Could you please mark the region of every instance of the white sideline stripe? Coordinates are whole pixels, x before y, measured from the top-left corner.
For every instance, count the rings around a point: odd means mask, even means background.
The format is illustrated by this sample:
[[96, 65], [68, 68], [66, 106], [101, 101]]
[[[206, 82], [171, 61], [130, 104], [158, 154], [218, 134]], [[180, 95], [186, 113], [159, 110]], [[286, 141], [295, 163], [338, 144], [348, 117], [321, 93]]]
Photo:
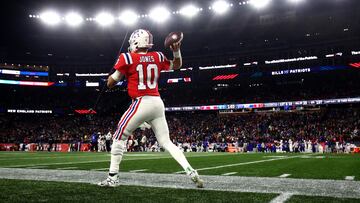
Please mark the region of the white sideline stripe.
[[227, 173], [221, 175], [223, 176], [227, 176], [237, 174], [237, 172], [231, 172]]
[[[209, 170], [223, 168], [236, 166], [247, 165], [259, 163], [274, 161], [281, 160], [296, 158], [300, 157], [298, 156], [291, 156], [289, 157], [280, 158], [274, 159], [270, 159], [254, 161], [248, 162], [244, 162], [233, 164], [223, 165], [211, 167], [202, 168], [196, 169], [198, 171]], [[179, 172], [175, 172], [175, 174], [180, 174], [185, 172], [183, 171], [177, 171]]]
[[[270, 177], [252, 177], [230, 176], [215, 176], [203, 175], [202, 177], [205, 182], [205, 187], [200, 190], [217, 191], [248, 192], [254, 193], [281, 194], [277, 199], [282, 199], [287, 196], [293, 195], [316, 196], [340, 198], [352, 198], [360, 200], [360, 181], [332, 180], [310, 179], [302, 179]], [[18, 168], [0, 168], [0, 179], [14, 179], [27, 180], [46, 181], [67, 182], [88, 183], [95, 184], [105, 179], [107, 174], [103, 172], [95, 171], [71, 170], [73, 171], [63, 170], [34, 169]], [[121, 185], [130, 185], [161, 188], [188, 189], [195, 189], [195, 186], [187, 175], [165, 174], [143, 173], [136, 173], [122, 172], [119, 173]]]
[[58, 170], [65, 170], [72, 169], [76, 169], [79, 167], [64, 167], [62, 168], [55, 168]]
[[47, 168], [47, 166], [33, 166], [31, 167], [27, 167], [25, 168], [32, 169], [36, 169]]
[[285, 202], [293, 196], [293, 194], [291, 193], [281, 193], [281, 194], [270, 201], [270, 203], [283, 203]]
[[149, 169], [140, 169], [136, 170], [132, 170], [128, 172], [132, 172], [130, 173], [142, 172], [147, 171]]
[[291, 174], [283, 174], [278, 177], [280, 178], [285, 178], [291, 176]]
[[[108, 158], [105, 160], [99, 160], [89, 161], [71, 162], [61, 162], [49, 163], [33, 164], [15, 165], [8, 165], [0, 166], [1, 168], [24, 167], [40, 166], [57, 165], [61, 165], [78, 164], [89, 163], [93, 163], [110, 162], [110, 159]], [[123, 159], [122, 161], [144, 160], [148, 160], [165, 159], [172, 159], [171, 155], [170, 154], [166, 154], [166, 156], [162, 155], [161, 157], [155, 157], [141, 158], [137, 158]], [[233, 155], [237, 155], [235, 154], [212, 154], [208, 155], [202, 155], [190, 156], [186, 158], [201, 157], [216, 156]]]
[[105, 171], [110, 169], [108, 168], [101, 168], [97, 169], [91, 169], [91, 171]]
[[345, 180], [353, 181], [355, 178], [355, 176], [347, 176], [346, 175]]

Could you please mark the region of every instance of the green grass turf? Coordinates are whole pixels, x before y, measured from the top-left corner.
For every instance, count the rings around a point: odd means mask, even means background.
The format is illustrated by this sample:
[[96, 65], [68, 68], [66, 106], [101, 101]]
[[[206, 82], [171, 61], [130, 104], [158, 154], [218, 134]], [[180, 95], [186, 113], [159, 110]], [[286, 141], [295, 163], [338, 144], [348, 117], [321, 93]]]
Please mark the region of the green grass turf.
[[0, 179], [0, 198], [1, 202], [85, 202], [165, 202], [169, 203], [182, 202], [196, 202], [200, 203], [217, 202], [268, 202], [277, 196], [276, 194], [241, 193], [233, 192], [223, 192], [199, 190], [167, 189], [165, 188], [156, 188], [133, 186], [121, 186], [117, 188], [101, 188], [95, 185], [76, 183], [48, 182], [42, 181], [7, 180]]
[[340, 198], [322, 197], [317, 197], [299, 196], [293, 196], [285, 203], [359, 203], [360, 201], [360, 199], [356, 199]]
[[[275, 177], [284, 174], [291, 174], [290, 178], [325, 179], [331, 179], [344, 180], [345, 176], [355, 176], [355, 180], [360, 180], [360, 155], [346, 154], [305, 155], [295, 154], [238, 154], [216, 153], [186, 153], [187, 158], [195, 169], [210, 167], [249, 162], [262, 160], [275, 159], [279, 156], [307, 156], [304, 158], [299, 157], [283, 160], [276, 160], [268, 162], [256, 163], [245, 165], [199, 171], [200, 174], [209, 175], [219, 175], [231, 172], [237, 172], [237, 176]], [[75, 169], [84, 170], [107, 168], [109, 167], [110, 154], [105, 153], [59, 153], [37, 152], [33, 153], [23, 152], [0, 152], [0, 167], [28, 167], [40, 165], [47, 169], [54, 169], [68, 167], [78, 167]], [[121, 171], [126, 171], [142, 169], [147, 169], [146, 172], [155, 173], [172, 173], [183, 170], [171, 157], [168, 153], [126, 153], [120, 168]]]

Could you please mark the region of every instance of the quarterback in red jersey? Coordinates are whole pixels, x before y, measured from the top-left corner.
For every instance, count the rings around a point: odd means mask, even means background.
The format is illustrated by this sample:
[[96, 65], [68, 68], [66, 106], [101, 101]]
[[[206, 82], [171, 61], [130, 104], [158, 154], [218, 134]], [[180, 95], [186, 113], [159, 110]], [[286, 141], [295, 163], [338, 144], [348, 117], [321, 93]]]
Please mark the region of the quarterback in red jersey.
[[186, 173], [198, 187], [203, 187], [203, 182], [200, 178], [196, 170], [191, 167], [186, 158], [179, 148], [172, 143], [169, 136], [169, 131], [165, 116], [165, 110], [163, 102], [158, 91], [158, 82], [160, 74], [162, 70], [175, 70], [181, 68], [182, 64], [182, 59], [180, 49], [180, 43], [174, 43], [171, 47], [175, 59], [169, 60], [160, 52], [149, 52], [153, 45], [153, 36], [148, 30], [139, 29], [134, 31], [130, 37], [129, 44], [129, 53], [122, 53], [119, 57], [114, 67], [115, 71], [108, 79], [107, 87], [111, 88], [115, 86], [119, 81], [125, 77], [128, 82], [128, 94], [133, 100], [131, 105], [121, 118], [116, 131], [113, 136], [113, 143], [111, 151], [111, 160], [108, 178], [98, 184], [101, 186], [114, 187], [119, 186], [119, 165], [122, 159], [123, 154], [126, 149], [126, 140], [132, 133], [136, 129], [145, 122], [149, 124], [153, 130], [159, 144], [169, 152], [172, 156], [182, 167]]

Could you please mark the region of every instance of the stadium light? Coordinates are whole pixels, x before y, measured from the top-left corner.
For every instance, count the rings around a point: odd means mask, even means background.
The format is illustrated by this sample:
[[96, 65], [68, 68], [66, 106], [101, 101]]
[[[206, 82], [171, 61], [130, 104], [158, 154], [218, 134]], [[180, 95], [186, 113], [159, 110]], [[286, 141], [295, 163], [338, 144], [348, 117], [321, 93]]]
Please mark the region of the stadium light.
[[197, 15], [200, 10], [200, 9], [193, 5], [187, 5], [180, 9], [179, 13], [184, 16], [190, 18], [191, 18]]
[[114, 19], [115, 20], [112, 14], [105, 12], [101, 12], [103, 13], [100, 13], [96, 16], [95, 21], [102, 26], [108, 26], [114, 23]]
[[46, 11], [41, 14], [40, 13], [40, 18], [45, 24], [52, 25], [52, 26], [55, 25], [59, 24], [61, 22], [61, 18], [59, 14], [54, 11]]
[[128, 25], [133, 25], [137, 22], [138, 18], [138, 16], [134, 11], [130, 10], [125, 10], [127, 11], [122, 12], [119, 17], [119, 19], [123, 24]]
[[250, 0], [250, 1], [249, 3], [253, 6], [258, 9], [261, 9], [267, 6], [271, 1], [272, 0]]
[[223, 14], [228, 11], [228, 10], [230, 6], [230, 4], [225, 1], [221, 0], [214, 2], [211, 8], [213, 10], [214, 10], [215, 13], [219, 14]]
[[152, 20], [158, 23], [162, 23], [166, 21], [170, 16], [170, 12], [164, 7], [157, 7], [155, 8], [154, 8], [150, 11], [149, 16]]
[[305, 0], [287, 0], [291, 3], [294, 3], [295, 4], [303, 2]]
[[72, 26], [73, 27], [80, 26], [78, 25], [82, 24], [83, 20], [84, 20], [82, 16], [81, 15], [77, 13], [71, 12], [66, 15], [65, 19], [68, 25]]

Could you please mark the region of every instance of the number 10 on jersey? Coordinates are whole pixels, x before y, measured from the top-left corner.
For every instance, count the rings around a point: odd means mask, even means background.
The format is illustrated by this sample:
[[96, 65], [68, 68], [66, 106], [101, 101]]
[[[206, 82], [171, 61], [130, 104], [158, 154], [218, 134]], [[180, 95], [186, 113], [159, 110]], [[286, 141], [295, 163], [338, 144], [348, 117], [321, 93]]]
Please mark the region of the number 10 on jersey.
[[[146, 90], [147, 88], [150, 89], [155, 89], [157, 85], [158, 75], [158, 68], [156, 64], [148, 64], [145, 69], [145, 73], [144, 72], [144, 68], [142, 64], [140, 64], [136, 67], [136, 71], [138, 72], [139, 83], [138, 86], [138, 90]], [[144, 82], [144, 74], [147, 74], [146, 75], [146, 85]], [[155, 74], [152, 74], [153, 73]]]

